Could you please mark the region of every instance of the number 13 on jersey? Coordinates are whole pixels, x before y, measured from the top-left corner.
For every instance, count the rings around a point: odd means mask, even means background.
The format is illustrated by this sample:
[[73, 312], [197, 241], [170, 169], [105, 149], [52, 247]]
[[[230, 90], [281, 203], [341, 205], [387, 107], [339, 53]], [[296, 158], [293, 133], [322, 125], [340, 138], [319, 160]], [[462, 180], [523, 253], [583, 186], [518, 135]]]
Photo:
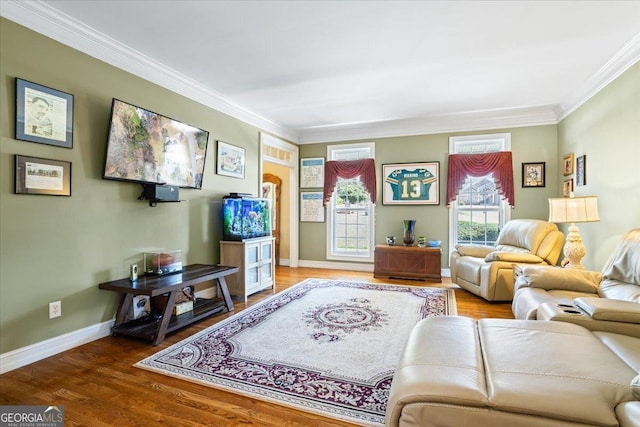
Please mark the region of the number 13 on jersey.
[[439, 162], [431, 163], [402, 164], [390, 165], [383, 165], [384, 179], [383, 204], [439, 204], [438, 195], [438, 189], [439, 181], [438, 176]]

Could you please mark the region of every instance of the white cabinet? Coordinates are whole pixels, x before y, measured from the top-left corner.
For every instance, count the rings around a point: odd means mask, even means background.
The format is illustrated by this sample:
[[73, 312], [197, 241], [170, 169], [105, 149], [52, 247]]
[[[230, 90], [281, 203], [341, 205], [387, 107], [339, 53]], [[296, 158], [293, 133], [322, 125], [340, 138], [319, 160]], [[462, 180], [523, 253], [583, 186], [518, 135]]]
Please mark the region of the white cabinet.
[[231, 295], [239, 295], [246, 301], [248, 296], [255, 293], [268, 288], [274, 288], [275, 277], [274, 248], [274, 237], [269, 236], [247, 240], [239, 242], [233, 241], [220, 241], [220, 265], [239, 267], [239, 272], [226, 277], [227, 286]]

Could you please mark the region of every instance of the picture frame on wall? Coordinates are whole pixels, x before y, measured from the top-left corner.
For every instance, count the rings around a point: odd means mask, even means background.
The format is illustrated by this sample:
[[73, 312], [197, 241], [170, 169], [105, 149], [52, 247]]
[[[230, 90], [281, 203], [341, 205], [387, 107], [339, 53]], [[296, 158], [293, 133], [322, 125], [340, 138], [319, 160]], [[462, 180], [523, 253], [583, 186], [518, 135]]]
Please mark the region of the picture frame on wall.
[[564, 156], [563, 157], [563, 175], [565, 176], [572, 175], [574, 172], [574, 155], [575, 154], [571, 153]]
[[245, 155], [245, 149], [222, 141], [217, 141], [217, 151], [216, 174], [244, 179], [245, 175], [245, 166], [246, 162]]
[[586, 155], [583, 155], [576, 158], [576, 186], [582, 186], [586, 185]]
[[323, 192], [321, 191], [313, 192], [315, 191], [302, 191], [300, 194], [300, 222], [325, 222], [325, 208], [323, 205]]
[[63, 196], [71, 197], [71, 162], [59, 160], [49, 159], [19, 155], [15, 155], [15, 194], [22, 194], [44, 195]]
[[383, 205], [439, 205], [439, 188], [440, 184], [439, 173], [439, 162], [405, 163], [383, 164]]
[[575, 179], [572, 178], [564, 180], [563, 185], [563, 196], [566, 197], [570, 197], [572, 192], [574, 191], [574, 180]]
[[545, 173], [546, 162], [534, 162], [530, 163], [522, 163], [522, 188], [528, 188], [545, 187], [545, 182], [546, 178]]
[[324, 185], [324, 174], [325, 158], [321, 157], [317, 157], [315, 158], [303, 158], [300, 160], [301, 164], [300, 173], [300, 188], [322, 188]]
[[25, 80], [16, 77], [16, 125], [15, 129], [16, 139], [20, 140], [69, 148], [73, 148], [73, 95]]

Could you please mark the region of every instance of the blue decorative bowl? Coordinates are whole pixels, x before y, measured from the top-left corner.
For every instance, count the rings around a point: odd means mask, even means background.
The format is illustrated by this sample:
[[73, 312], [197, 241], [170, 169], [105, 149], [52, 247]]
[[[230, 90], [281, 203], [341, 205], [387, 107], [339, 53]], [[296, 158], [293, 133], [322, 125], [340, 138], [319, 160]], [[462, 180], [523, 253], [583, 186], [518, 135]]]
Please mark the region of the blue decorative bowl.
[[431, 247], [440, 247], [442, 242], [443, 241], [437, 240], [429, 240], [428, 242], [428, 246]]

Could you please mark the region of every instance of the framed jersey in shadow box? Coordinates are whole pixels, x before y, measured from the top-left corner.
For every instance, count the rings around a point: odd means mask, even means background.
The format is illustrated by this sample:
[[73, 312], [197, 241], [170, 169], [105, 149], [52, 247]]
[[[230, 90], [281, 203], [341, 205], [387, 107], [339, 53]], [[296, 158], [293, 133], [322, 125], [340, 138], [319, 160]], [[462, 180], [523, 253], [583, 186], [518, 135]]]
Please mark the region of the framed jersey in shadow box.
[[408, 163], [382, 164], [383, 180], [383, 205], [439, 205], [439, 188], [440, 184], [439, 175], [439, 162]]

